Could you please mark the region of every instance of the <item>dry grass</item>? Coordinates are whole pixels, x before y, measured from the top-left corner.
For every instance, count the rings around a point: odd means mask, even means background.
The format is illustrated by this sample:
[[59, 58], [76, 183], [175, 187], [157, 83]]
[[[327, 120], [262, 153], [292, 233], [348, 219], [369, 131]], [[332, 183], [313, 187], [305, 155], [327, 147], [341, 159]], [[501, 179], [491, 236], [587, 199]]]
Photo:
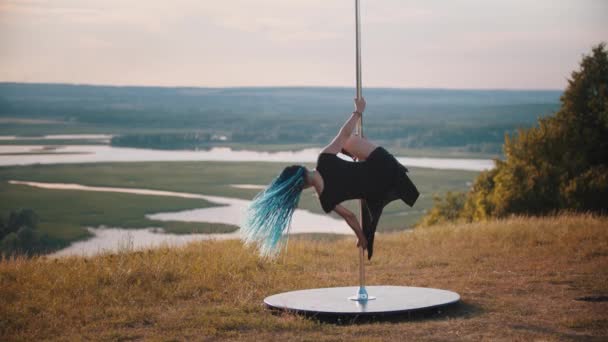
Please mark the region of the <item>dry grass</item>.
[[608, 296], [608, 219], [589, 216], [564, 215], [550, 218], [514, 218], [502, 221], [421, 229], [410, 233], [398, 233], [378, 236], [376, 255], [367, 268], [369, 284], [424, 286], [449, 289], [460, 293], [464, 303], [446, 315], [421, 320], [339, 326], [321, 323], [290, 315], [272, 315], [259, 304], [265, 296], [283, 291], [314, 287], [354, 285], [357, 278], [357, 252], [352, 239], [327, 242], [298, 239], [291, 242], [287, 253], [276, 262], [261, 261], [237, 241], [195, 243], [181, 249], [162, 249], [86, 258], [14, 260], [0, 262], [0, 340], [76, 339], [95, 340], [188, 340], [192, 339], [299, 340], [464, 340], [604, 340], [608, 339], [608, 302], [588, 302], [575, 300], [581, 296]]

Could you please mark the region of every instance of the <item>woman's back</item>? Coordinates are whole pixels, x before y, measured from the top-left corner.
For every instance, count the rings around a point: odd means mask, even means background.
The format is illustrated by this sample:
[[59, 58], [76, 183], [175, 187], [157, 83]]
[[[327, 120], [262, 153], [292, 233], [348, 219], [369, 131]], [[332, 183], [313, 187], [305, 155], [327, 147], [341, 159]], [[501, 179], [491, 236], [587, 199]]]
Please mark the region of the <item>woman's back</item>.
[[381, 198], [390, 186], [395, 170], [393, 163], [387, 163], [386, 156], [389, 154], [381, 147], [378, 148], [372, 152], [367, 160], [362, 162], [352, 162], [344, 160], [334, 154], [324, 153], [320, 154], [317, 161], [317, 170], [323, 178], [324, 187], [320, 196], [320, 200], [322, 207], [325, 212], [330, 212], [338, 204], [346, 200], [363, 198], [366, 199]]
[[365, 179], [369, 177], [369, 172], [366, 163], [357, 163], [344, 160], [333, 154], [325, 153], [321, 153], [318, 158], [316, 170], [319, 172], [323, 179], [323, 190], [319, 197], [323, 210], [328, 213], [338, 204], [349, 199], [362, 198], [364, 194], [364, 189], [360, 186], [364, 184]]

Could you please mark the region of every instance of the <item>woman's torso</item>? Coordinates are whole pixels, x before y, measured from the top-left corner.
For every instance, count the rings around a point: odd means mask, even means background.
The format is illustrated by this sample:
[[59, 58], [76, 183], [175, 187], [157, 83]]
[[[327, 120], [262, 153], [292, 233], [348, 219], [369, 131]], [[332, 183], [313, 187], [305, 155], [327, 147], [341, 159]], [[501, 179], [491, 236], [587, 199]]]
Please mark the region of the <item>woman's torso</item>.
[[323, 180], [323, 188], [319, 198], [324, 211], [328, 212], [332, 211], [335, 205], [347, 200], [362, 198], [368, 199], [381, 196], [387, 189], [392, 181], [392, 177], [394, 169], [391, 161], [392, 157], [387, 151], [380, 147], [372, 152], [367, 160], [362, 162], [353, 162], [342, 159], [334, 154], [324, 153], [320, 154], [317, 160], [317, 169]]

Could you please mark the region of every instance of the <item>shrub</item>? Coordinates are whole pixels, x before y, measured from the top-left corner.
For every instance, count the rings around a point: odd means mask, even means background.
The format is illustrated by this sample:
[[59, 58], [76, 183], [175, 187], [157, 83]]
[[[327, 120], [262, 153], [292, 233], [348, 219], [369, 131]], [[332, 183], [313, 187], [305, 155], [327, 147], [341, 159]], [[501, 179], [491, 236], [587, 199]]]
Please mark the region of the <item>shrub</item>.
[[0, 255], [10, 255], [21, 254], [32, 255], [46, 252], [57, 246], [57, 242], [46, 235], [37, 230], [39, 218], [32, 209], [24, 209], [16, 211], [11, 211], [6, 222], [2, 219], [0, 223], [0, 251]]

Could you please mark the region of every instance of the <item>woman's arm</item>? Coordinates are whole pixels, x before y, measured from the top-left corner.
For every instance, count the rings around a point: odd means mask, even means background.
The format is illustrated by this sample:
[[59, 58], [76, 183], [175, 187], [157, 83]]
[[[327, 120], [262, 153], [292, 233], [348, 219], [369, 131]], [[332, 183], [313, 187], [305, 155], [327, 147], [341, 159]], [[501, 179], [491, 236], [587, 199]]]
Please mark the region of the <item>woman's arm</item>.
[[367, 246], [367, 241], [364, 235], [356, 215], [349, 210], [340, 205], [335, 205], [334, 211], [344, 218], [347, 223], [355, 233], [358, 239], [357, 247], [361, 247], [366, 250]]
[[352, 134], [358, 122], [361, 118], [363, 111], [365, 110], [366, 104], [365, 100], [362, 98], [360, 99], [355, 99], [355, 110], [347, 121], [343, 125], [336, 136], [329, 145], [326, 146], [322, 151], [322, 153], [329, 153], [336, 154], [340, 152], [348, 139]]

